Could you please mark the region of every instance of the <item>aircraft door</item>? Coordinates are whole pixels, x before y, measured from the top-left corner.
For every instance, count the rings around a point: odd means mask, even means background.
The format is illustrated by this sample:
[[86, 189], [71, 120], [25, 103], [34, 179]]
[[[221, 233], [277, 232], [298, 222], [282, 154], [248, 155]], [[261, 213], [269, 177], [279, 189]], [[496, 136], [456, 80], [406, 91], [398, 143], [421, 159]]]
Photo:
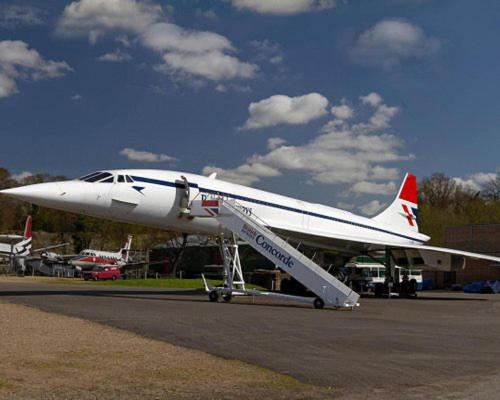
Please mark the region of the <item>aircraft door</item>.
[[178, 206], [179, 212], [179, 217], [189, 216], [190, 212], [190, 205], [192, 200], [198, 195], [199, 191], [195, 185], [190, 184], [187, 179], [183, 174], [179, 179], [175, 181], [176, 189], [176, 198], [175, 202]]

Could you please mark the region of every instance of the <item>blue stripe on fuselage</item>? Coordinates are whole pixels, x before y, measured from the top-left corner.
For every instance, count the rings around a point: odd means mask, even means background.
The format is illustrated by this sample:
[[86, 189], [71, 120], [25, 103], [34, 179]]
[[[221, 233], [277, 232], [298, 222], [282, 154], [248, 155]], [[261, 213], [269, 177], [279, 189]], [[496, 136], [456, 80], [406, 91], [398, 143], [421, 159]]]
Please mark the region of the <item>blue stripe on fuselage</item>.
[[[359, 223], [338, 218], [320, 214], [274, 203], [272, 203], [243, 196], [200, 187], [198, 184], [189, 182], [189, 186], [193, 188], [198, 188], [200, 192], [210, 194], [232, 198], [236, 200], [239, 200], [283, 210], [307, 215], [336, 222], [342, 223], [388, 234], [414, 241], [424, 243], [425, 241], [401, 234], [383, 229]], [[142, 182], [178, 188], [185, 188], [184, 183], [171, 182], [155, 179], [135, 176], [131, 176], [133, 180]]]

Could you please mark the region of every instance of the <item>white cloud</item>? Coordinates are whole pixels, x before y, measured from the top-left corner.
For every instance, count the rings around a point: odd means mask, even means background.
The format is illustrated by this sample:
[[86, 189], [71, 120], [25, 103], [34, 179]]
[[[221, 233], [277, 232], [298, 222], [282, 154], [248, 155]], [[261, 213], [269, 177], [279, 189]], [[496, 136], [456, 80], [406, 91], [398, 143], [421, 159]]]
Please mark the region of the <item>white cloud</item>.
[[14, 79], [13, 79], [6, 74], [0, 72], [0, 98], [8, 97], [9, 96], [18, 92], [17, 86]]
[[376, 183], [365, 181], [361, 181], [353, 185], [350, 190], [357, 194], [367, 194], [382, 195], [386, 196], [393, 195], [395, 190], [396, 190], [396, 186], [394, 182], [385, 183]]
[[338, 106], [333, 106], [331, 109], [331, 113], [337, 118], [341, 120], [351, 119], [354, 115], [354, 110], [350, 107], [347, 105], [343, 104]]
[[114, 52], [109, 52], [104, 54], [99, 57], [98, 58], [99, 61], [106, 62], [119, 62], [130, 61], [133, 57], [128, 53], [123, 52], [118, 48], [113, 51]]
[[168, 73], [177, 73], [197, 76], [214, 81], [228, 80], [238, 78], [250, 78], [254, 77], [258, 69], [256, 65], [248, 63], [242, 62], [233, 56], [225, 54], [217, 50], [201, 53], [193, 53], [171, 52], [167, 53], [162, 57], [165, 63], [156, 67], [157, 71]]
[[[369, 175], [369, 179], [377, 181], [395, 180], [399, 179], [400, 175], [397, 168], [389, 168], [378, 165], [375, 165], [371, 170]], [[410, 155], [408, 158], [410, 160], [414, 158]]]
[[381, 202], [377, 200], [373, 200], [357, 208], [364, 214], [370, 216], [374, 215], [383, 209], [386, 205], [385, 203], [381, 203]]
[[203, 175], [209, 175], [215, 172], [219, 179], [243, 185], [249, 186], [263, 178], [281, 176], [281, 171], [263, 164], [255, 163], [244, 164], [235, 169], [231, 169], [227, 170], [213, 166], [205, 166], [202, 172]]
[[32, 172], [26, 171], [22, 171], [24, 172], [19, 172], [21, 173], [11, 175], [11, 178], [18, 182], [22, 183], [25, 179], [30, 177], [34, 175]]
[[279, 64], [283, 62], [284, 58], [283, 56], [279, 55], [278, 56], [274, 56], [269, 59], [269, 62], [272, 64]]
[[248, 10], [263, 14], [288, 15], [305, 12], [329, 9], [336, 7], [336, 0], [232, 0], [232, 3], [235, 8], [242, 10]]
[[50, 60], [46, 60], [34, 49], [30, 49], [27, 43], [20, 41], [7, 41], [0, 41], [0, 98], [12, 95], [18, 92], [16, 80], [20, 79], [27, 80], [37, 80], [55, 78], [65, 75], [71, 69], [66, 62], [58, 62]]
[[375, 92], [372, 92], [367, 95], [358, 97], [363, 104], [373, 106], [371, 107], [376, 107], [381, 104], [383, 99], [382, 98], [379, 94]]
[[370, 119], [370, 124], [377, 129], [384, 129], [388, 127], [389, 123], [392, 119], [399, 111], [399, 107], [390, 107], [383, 104], [378, 107], [376, 111]]
[[77, 93], [73, 95], [69, 98], [74, 101], [78, 101], [84, 98], [83, 97], [81, 94], [80, 94]]
[[80, 0], [73, 2], [66, 6], [62, 15], [57, 24], [57, 31], [60, 35], [67, 36], [88, 36], [90, 42], [94, 42], [108, 31], [123, 31], [140, 33], [160, 19], [164, 15], [161, 6], [157, 5], [150, 1], [122, 0]]
[[279, 147], [280, 147], [286, 143], [286, 140], [282, 138], [276, 137], [272, 137], [267, 140], [267, 149], [270, 150], [274, 150]]
[[215, 90], [219, 92], [224, 93], [228, 91], [228, 87], [227, 86], [222, 84], [218, 84], [217, 86], [216, 84]]
[[[57, 32], [63, 36], [87, 36], [90, 42], [94, 43], [108, 33], [113, 33], [116, 39], [128, 44], [130, 41], [127, 35], [133, 36], [136, 42], [158, 53], [163, 62], [155, 67], [155, 70], [185, 79], [193, 86], [199, 87], [203, 80], [219, 81], [233, 79], [246, 79], [253, 78], [259, 69], [257, 65], [241, 61], [235, 54], [236, 50], [227, 38], [214, 32], [185, 29], [171, 22], [165, 22], [165, 13], [161, 6], [149, 0], [77, 0], [67, 6], [58, 23]], [[129, 58], [125, 53], [117, 54], [112, 53], [102, 56], [104, 61], [122, 61]]]
[[[371, 116], [367, 121], [354, 121], [350, 124], [346, 119], [339, 124], [326, 123], [317, 136], [305, 143], [297, 145], [286, 144], [282, 138], [274, 138], [268, 139], [267, 153], [251, 155], [243, 164], [233, 169], [224, 169], [214, 166], [210, 166], [211, 171], [218, 171], [222, 179], [229, 176], [231, 180], [252, 184], [267, 176], [256, 169], [251, 170], [250, 166], [259, 165], [271, 167], [275, 177], [287, 171], [293, 171], [305, 173], [308, 177], [307, 182], [311, 184], [317, 183], [328, 184], [347, 185], [349, 189], [345, 193], [349, 192], [359, 194], [393, 194], [395, 187], [394, 181], [400, 177], [398, 168], [388, 164], [413, 160], [414, 156], [410, 154], [402, 154], [400, 150], [403, 146], [403, 141], [396, 136], [385, 132], [381, 133], [379, 128], [370, 122]], [[372, 113], [376, 114], [380, 108], [391, 108], [381, 102]], [[387, 127], [395, 113], [385, 121]], [[354, 116], [361, 115], [353, 108]], [[358, 128], [362, 125], [363, 129]]]
[[130, 148], [125, 148], [120, 151], [120, 154], [130, 160], [136, 161], [156, 163], [154, 162], [172, 162], [177, 161], [177, 159], [168, 155], [159, 153], [155, 153], [147, 151], [137, 150]]
[[205, 31], [197, 31], [184, 29], [172, 23], [158, 23], [149, 27], [142, 35], [142, 42], [148, 47], [158, 51], [172, 51], [190, 53], [200, 53], [214, 51], [234, 50], [230, 41], [225, 37], [216, 33]]
[[275, 95], [255, 103], [251, 103], [249, 107], [249, 112], [250, 116], [242, 128], [247, 129], [254, 129], [282, 124], [304, 124], [327, 114], [328, 101], [325, 97], [318, 93], [311, 93], [306, 95], [294, 97], [290, 97], [285, 95]]
[[373, 92], [365, 96], [360, 96], [361, 104], [370, 106], [376, 110], [369, 119], [367, 123], [363, 122], [353, 125], [354, 130], [360, 133], [372, 132], [372, 131], [385, 129], [390, 126], [390, 122], [400, 111], [399, 107], [392, 106], [388, 106], [382, 103], [383, 99], [378, 93]]
[[215, 86], [215, 90], [222, 93], [227, 93], [225, 92], [232, 91], [242, 93], [248, 93], [252, 91], [251, 87], [247, 85], [242, 85], [231, 83], [229, 84], [218, 84]]
[[480, 173], [469, 174], [465, 178], [457, 177], [453, 178], [456, 183], [467, 187], [475, 191], [480, 191], [484, 189], [485, 185], [497, 179], [498, 173], [494, 173], [478, 172]]
[[43, 22], [43, 14], [41, 10], [33, 6], [27, 5], [3, 4], [5, 5], [0, 5], [0, 27], [8, 29], [13, 29], [20, 26], [32, 26], [41, 25]]
[[141, 38], [144, 45], [163, 54], [164, 63], [155, 68], [162, 72], [201, 77], [213, 81], [218, 81], [239, 78], [252, 78], [256, 74], [258, 69], [256, 65], [240, 61], [237, 57], [226, 53], [235, 51], [231, 43], [226, 37], [212, 32], [187, 30], [170, 23], [157, 23], [144, 32]]
[[398, 64], [403, 60], [419, 58], [425, 56], [431, 55], [439, 49], [440, 45], [440, 41], [435, 38], [427, 36], [421, 28], [402, 19], [387, 19], [379, 22], [369, 29], [360, 35], [357, 41], [351, 51], [351, 55], [354, 61], [360, 64], [371, 65], [378, 65], [384, 67], [390, 67]]

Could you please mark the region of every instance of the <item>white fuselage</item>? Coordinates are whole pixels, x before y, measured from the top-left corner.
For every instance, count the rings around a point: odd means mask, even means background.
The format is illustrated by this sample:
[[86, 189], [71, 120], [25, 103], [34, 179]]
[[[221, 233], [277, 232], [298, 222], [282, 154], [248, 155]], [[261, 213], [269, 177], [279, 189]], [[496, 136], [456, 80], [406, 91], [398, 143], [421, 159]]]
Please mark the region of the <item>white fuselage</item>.
[[32, 242], [31, 238], [25, 238], [15, 243], [0, 243], [0, 257], [21, 256], [28, 256], [30, 253]]
[[[234, 199], [250, 213], [264, 221], [266, 225], [273, 229], [321, 238], [340, 237], [361, 239], [390, 242], [396, 244], [421, 244], [429, 238], [417, 232], [411, 232], [388, 225], [332, 207], [306, 202], [272, 193], [194, 174], [157, 170], [107, 170], [114, 175], [114, 181], [106, 183], [76, 180], [27, 186], [15, 189], [17, 197], [44, 206], [109, 219], [145, 225], [179, 232], [218, 235], [224, 230], [214, 218], [190, 218], [180, 213], [180, 206], [186, 193], [185, 182], [189, 183], [189, 201], [203, 196], [209, 199], [221, 197]], [[118, 175], [129, 176], [134, 182], [118, 182]], [[23, 197], [23, 188], [26, 193]]]
[[77, 267], [84, 268], [96, 266], [100, 266], [115, 265], [125, 264], [121, 252], [112, 252], [100, 251], [91, 249], [87, 249], [82, 251], [74, 258], [70, 260], [70, 264], [71, 264]]

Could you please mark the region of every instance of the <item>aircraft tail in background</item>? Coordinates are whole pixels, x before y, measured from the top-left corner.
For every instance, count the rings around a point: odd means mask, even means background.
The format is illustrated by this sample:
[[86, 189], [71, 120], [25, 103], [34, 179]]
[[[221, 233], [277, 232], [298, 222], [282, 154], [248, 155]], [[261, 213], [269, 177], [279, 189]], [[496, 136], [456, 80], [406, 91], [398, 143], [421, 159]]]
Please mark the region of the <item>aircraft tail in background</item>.
[[24, 238], [27, 239], [32, 237], [32, 216], [30, 215], [29, 214], [26, 220], [24, 234]]
[[124, 262], [128, 262], [129, 261], [129, 257], [131, 246], [132, 241], [133, 237], [132, 235], [128, 235], [127, 241], [126, 242], [124, 246], [121, 250], [122, 259]]
[[26, 220], [24, 232], [22, 236], [13, 234], [11, 235], [0, 235], [0, 256], [28, 256], [31, 254], [32, 244], [32, 218], [30, 214]]
[[417, 185], [416, 175], [407, 173], [396, 197], [392, 204], [379, 214], [372, 219], [401, 229], [405, 229], [411, 231], [418, 232], [418, 208]]

